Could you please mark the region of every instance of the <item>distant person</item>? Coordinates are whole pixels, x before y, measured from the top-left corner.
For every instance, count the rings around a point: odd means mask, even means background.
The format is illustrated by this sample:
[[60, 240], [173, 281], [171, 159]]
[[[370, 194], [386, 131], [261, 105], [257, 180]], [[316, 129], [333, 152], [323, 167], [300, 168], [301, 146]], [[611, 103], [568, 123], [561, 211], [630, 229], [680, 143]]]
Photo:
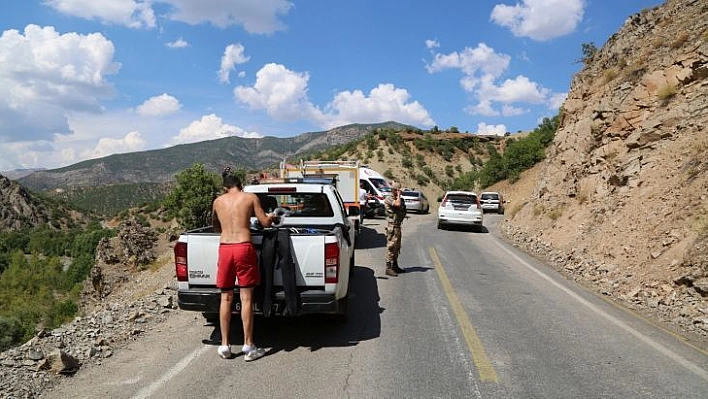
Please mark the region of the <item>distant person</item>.
[[401, 187], [400, 183], [394, 182], [391, 186], [391, 192], [384, 200], [385, 212], [387, 220], [386, 232], [387, 242], [386, 265], [386, 275], [391, 276], [396, 276], [401, 273], [405, 273], [405, 269], [400, 268], [397, 261], [401, 248], [401, 227], [406, 215], [405, 201], [401, 197]]
[[363, 224], [363, 220], [365, 211], [367, 206], [368, 198], [369, 196], [367, 191], [364, 186], [364, 182], [360, 182], [359, 189], [359, 205], [360, 203], [359, 221], [360, 225]]
[[217, 287], [221, 289], [221, 297], [219, 314], [221, 337], [221, 345], [218, 349], [218, 354], [223, 358], [232, 358], [229, 340], [232, 306], [237, 276], [241, 303], [241, 317], [243, 326], [244, 342], [242, 349], [246, 361], [256, 360], [265, 354], [264, 349], [256, 346], [253, 341], [253, 289], [259, 283], [260, 278], [255, 249], [251, 241], [250, 219], [253, 214], [264, 227], [270, 227], [276, 215], [264, 213], [259, 200], [255, 194], [243, 192], [241, 180], [227, 166], [222, 173], [223, 185], [226, 192], [214, 199], [212, 222], [215, 232], [220, 233], [220, 244], [218, 252]]

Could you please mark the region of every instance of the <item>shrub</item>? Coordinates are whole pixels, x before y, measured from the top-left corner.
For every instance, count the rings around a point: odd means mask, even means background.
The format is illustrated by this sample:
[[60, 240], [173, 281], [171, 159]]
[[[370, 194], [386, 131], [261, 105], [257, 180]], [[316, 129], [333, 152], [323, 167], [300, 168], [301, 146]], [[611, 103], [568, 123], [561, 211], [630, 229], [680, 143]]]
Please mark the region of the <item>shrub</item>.
[[555, 221], [561, 216], [563, 212], [561, 208], [557, 208], [552, 210], [546, 215], [552, 220]]
[[[180, 225], [187, 230], [204, 226], [210, 223], [209, 217], [213, 201], [221, 190], [221, 178], [216, 174], [205, 170], [203, 164], [196, 164], [191, 167], [177, 174], [175, 178], [177, 182], [174, 188], [164, 201], [164, 205], [170, 216], [175, 217]], [[245, 170], [237, 170], [236, 174], [240, 176], [241, 181], [245, 181]]]
[[613, 68], [604, 71], [603, 75], [603, 79], [605, 83], [609, 83], [617, 77], [619, 73], [618, 73], [617, 69]]
[[667, 100], [671, 98], [677, 94], [677, 90], [676, 86], [669, 84], [667, 84], [660, 87], [657, 92], [657, 96], [659, 100]]
[[427, 186], [430, 181], [430, 179], [426, 176], [422, 174], [418, 174], [416, 177], [416, 181], [417, 185], [425, 187], [426, 186]]
[[5, 350], [21, 342], [22, 339], [25, 334], [24, 329], [20, 320], [14, 317], [7, 317], [0, 315], [0, 352]]
[[673, 49], [677, 49], [681, 47], [689, 38], [689, 34], [686, 32], [681, 32], [683, 33], [679, 34], [671, 44], [671, 48]]

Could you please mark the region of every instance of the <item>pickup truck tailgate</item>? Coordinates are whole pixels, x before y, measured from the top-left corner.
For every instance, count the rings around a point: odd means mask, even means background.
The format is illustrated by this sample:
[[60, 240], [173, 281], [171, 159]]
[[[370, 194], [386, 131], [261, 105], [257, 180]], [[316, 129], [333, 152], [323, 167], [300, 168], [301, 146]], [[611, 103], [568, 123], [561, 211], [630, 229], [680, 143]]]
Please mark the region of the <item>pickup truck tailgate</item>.
[[[300, 235], [292, 234], [291, 238], [292, 242], [291, 249], [296, 267], [296, 281], [298, 286], [324, 286], [324, 250], [326, 242], [336, 242], [336, 237], [320, 235]], [[189, 286], [216, 286], [216, 279], [219, 238], [214, 234], [193, 234], [188, 236], [189, 250], [187, 256]], [[274, 273], [274, 286], [282, 285], [282, 278], [280, 265], [276, 265]], [[254, 234], [252, 240], [257, 250], [258, 260], [260, 265], [260, 255], [262, 236]]]

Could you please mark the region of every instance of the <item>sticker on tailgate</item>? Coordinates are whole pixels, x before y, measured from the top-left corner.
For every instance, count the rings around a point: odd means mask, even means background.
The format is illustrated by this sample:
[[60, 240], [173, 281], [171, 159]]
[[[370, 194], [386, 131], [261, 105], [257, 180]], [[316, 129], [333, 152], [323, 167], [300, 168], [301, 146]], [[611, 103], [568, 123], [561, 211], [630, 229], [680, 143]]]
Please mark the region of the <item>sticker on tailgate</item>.
[[210, 275], [203, 270], [198, 270], [190, 269], [189, 272], [189, 278], [192, 279], [206, 279], [210, 278]]

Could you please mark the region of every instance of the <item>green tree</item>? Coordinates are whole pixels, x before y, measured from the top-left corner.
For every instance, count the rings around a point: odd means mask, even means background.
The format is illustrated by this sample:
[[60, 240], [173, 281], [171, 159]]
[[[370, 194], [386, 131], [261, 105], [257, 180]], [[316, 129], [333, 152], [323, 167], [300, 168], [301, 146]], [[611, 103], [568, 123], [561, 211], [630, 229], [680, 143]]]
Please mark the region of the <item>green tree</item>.
[[593, 42], [581, 43], [582, 53], [582, 58], [576, 62], [587, 64], [591, 62], [597, 54], [598, 50], [596, 46]]
[[[213, 201], [220, 192], [222, 186], [220, 177], [215, 173], [204, 170], [203, 164], [196, 164], [176, 175], [176, 185], [164, 201], [164, 205], [169, 214], [176, 219], [181, 226], [186, 229], [193, 229], [211, 224], [210, 215]], [[241, 180], [245, 179], [245, 170], [241, 169]]]

